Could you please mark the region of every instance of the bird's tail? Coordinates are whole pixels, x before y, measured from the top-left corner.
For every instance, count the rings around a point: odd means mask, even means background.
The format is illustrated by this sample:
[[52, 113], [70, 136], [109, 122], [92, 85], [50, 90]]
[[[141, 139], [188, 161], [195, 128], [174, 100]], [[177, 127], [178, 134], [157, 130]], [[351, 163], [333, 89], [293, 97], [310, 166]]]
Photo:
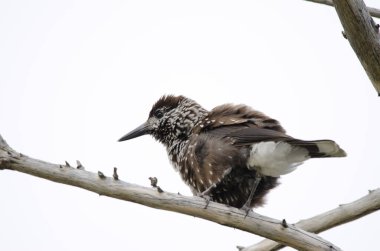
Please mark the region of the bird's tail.
[[292, 142], [288, 142], [293, 145], [308, 149], [310, 158], [336, 157], [343, 157], [347, 156], [346, 152], [335, 142], [331, 140], [317, 140], [311, 141], [295, 140]]

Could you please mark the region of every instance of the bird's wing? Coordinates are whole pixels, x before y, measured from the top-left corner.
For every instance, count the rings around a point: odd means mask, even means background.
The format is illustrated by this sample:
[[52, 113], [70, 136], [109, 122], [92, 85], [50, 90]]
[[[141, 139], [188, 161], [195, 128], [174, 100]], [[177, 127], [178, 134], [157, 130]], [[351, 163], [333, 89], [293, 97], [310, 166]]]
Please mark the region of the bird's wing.
[[227, 126], [216, 128], [207, 132], [217, 137], [223, 138], [230, 139], [234, 146], [246, 146], [251, 145], [255, 143], [266, 141], [273, 141], [277, 142], [282, 141], [296, 147], [300, 147], [306, 149], [308, 152], [310, 157], [316, 158], [323, 157], [343, 157], [347, 154], [334, 141], [330, 140], [317, 140], [309, 141], [297, 139], [278, 131], [262, 128], [258, 127], [254, 125], [247, 126], [241, 125], [239, 126], [236, 125], [232, 126]]
[[277, 120], [271, 118], [262, 113], [244, 105], [236, 105], [226, 104], [224, 105], [218, 106], [208, 113], [208, 115], [202, 120], [193, 128], [192, 133], [198, 134], [204, 132], [220, 128], [221, 131], [228, 127], [228, 131], [232, 129], [238, 129], [242, 127], [248, 127], [255, 126], [255, 127], [268, 129], [285, 133], [285, 131]]
[[253, 125], [250, 126], [242, 124], [244, 125], [235, 125], [219, 127], [214, 129], [207, 132], [212, 135], [223, 138], [229, 138], [233, 140], [234, 145], [250, 145], [257, 142], [266, 141], [290, 141], [295, 139], [281, 132], [273, 130], [258, 127]]
[[224, 138], [230, 143], [236, 146], [248, 146], [258, 142], [267, 141], [284, 141], [294, 146], [301, 147], [307, 149], [311, 157], [342, 157], [346, 155], [344, 151], [332, 140], [326, 140], [306, 141], [294, 138], [286, 134], [285, 131], [277, 120], [271, 118], [262, 113], [244, 105], [233, 105], [227, 104], [216, 107], [210, 112], [206, 118], [193, 129], [193, 133], [198, 134], [206, 133], [219, 138]]

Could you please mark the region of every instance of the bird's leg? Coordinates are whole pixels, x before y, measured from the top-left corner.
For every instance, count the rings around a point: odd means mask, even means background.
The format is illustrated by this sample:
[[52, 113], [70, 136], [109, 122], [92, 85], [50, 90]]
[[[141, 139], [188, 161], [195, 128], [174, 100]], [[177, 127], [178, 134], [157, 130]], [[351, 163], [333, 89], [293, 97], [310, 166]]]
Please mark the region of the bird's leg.
[[233, 167], [231, 167], [224, 171], [224, 172], [219, 182], [215, 183], [210, 186], [204, 191], [200, 193], [197, 194], [197, 196], [198, 196], [205, 199], [206, 201], [206, 207], [205, 205], [204, 209], [207, 209], [208, 206], [210, 201], [211, 201], [211, 196], [209, 195], [213, 189], [217, 187], [217, 185], [221, 183], [225, 176], [226, 176], [231, 172], [232, 168]]
[[245, 218], [248, 215], [251, 209], [250, 205], [251, 205], [252, 200], [256, 190], [262, 178], [261, 174], [260, 173], [256, 171], [255, 179], [253, 184], [248, 198], [244, 205], [240, 208], [246, 212]]
[[217, 186], [216, 184], [212, 184], [211, 186], [206, 189], [206, 190], [202, 192], [197, 194], [197, 196], [198, 196], [205, 199], [206, 200], [206, 204], [204, 208], [205, 209], [207, 209], [208, 206], [210, 201], [211, 201], [211, 196], [209, 195], [212, 190], [213, 189]]
[[216, 184], [212, 184], [211, 186], [206, 189], [206, 190], [199, 194], [200, 197], [207, 196], [208, 196], [212, 189], [216, 187], [217, 185]]

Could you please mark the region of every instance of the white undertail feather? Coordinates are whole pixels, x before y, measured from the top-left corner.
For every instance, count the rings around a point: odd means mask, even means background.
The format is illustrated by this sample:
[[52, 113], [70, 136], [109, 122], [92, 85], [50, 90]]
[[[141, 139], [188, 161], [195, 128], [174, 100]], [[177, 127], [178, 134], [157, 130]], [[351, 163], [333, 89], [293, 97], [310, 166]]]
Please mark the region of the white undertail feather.
[[252, 145], [250, 155], [248, 162], [249, 168], [255, 169], [264, 175], [268, 176], [277, 177], [281, 175], [289, 173], [295, 170], [297, 166], [301, 165], [304, 161], [310, 158], [306, 149], [299, 147], [293, 146], [285, 142], [277, 142], [269, 141], [267, 142], [263, 142], [257, 143]]
[[345, 157], [346, 155], [345, 151], [338, 146], [334, 141], [330, 140], [320, 140], [316, 141], [312, 141], [318, 146], [319, 149], [319, 152], [325, 153], [327, 155], [331, 157]]

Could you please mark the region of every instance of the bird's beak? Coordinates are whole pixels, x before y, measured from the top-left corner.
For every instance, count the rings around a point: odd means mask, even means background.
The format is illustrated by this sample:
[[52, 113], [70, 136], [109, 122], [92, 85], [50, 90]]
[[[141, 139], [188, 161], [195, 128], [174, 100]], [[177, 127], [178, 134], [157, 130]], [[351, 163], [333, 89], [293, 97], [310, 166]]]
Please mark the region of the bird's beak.
[[146, 134], [149, 134], [150, 132], [149, 124], [146, 121], [145, 123], [141, 125], [127, 134], [123, 136], [123, 137], [118, 140], [119, 142], [132, 139]]

